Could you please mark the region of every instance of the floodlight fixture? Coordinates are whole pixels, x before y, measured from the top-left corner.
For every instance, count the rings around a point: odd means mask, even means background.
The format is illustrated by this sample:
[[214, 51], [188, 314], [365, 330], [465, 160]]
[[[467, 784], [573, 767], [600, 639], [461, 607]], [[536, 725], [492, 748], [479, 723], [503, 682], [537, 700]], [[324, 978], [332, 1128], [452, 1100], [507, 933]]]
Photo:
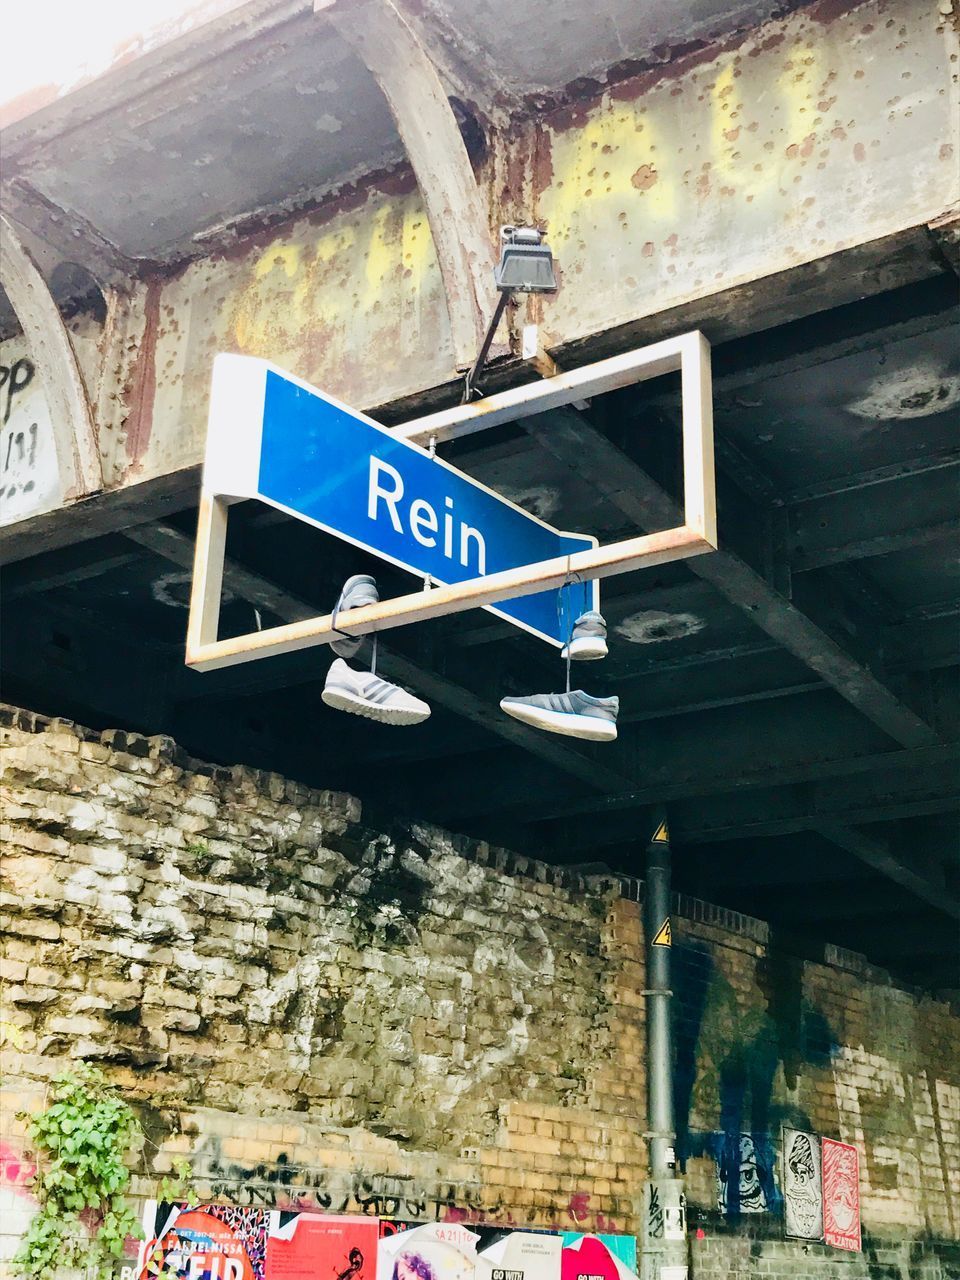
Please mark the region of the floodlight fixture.
[[466, 376], [462, 403], [468, 403], [477, 393], [476, 381], [486, 361], [493, 338], [507, 304], [514, 293], [553, 293], [558, 289], [551, 250], [544, 238], [544, 233], [535, 227], [506, 225], [500, 229], [501, 255], [494, 271], [495, 285], [500, 295], [476, 360]]
[[552, 253], [542, 231], [533, 227], [517, 227], [508, 225], [501, 228], [501, 251], [500, 260], [495, 270], [495, 285], [500, 292], [546, 293], [557, 292], [557, 284]]

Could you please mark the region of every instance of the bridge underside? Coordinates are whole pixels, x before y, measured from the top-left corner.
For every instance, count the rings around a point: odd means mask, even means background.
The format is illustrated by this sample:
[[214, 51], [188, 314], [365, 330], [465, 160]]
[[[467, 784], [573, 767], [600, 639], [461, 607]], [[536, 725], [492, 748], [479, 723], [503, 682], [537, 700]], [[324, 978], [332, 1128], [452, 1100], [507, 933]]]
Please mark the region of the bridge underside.
[[[556, 299], [524, 303], [499, 335], [487, 391], [536, 376], [509, 348], [521, 322], [538, 322], [544, 347], [566, 368], [697, 326], [713, 342], [720, 552], [608, 581], [601, 594], [612, 638], [610, 659], [573, 672], [590, 693], [621, 695], [620, 739], [602, 747], [539, 734], [500, 715], [500, 696], [562, 689], [565, 671], [552, 650], [486, 613], [466, 613], [389, 633], [380, 670], [430, 700], [434, 715], [415, 729], [390, 729], [329, 711], [319, 700], [328, 658], [321, 649], [200, 675], [182, 665], [209, 371], [217, 349], [264, 356], [390, 424], [457, 400], [459, 358], [485, 320], [484, 275], [435, 236], [381, 92], [329, 18], [304, 4], [266, 5], [260, 24], [221, 22], [5, 128], [6, 206], [69, 320], [98, 435], [103, 491], [63, 501], [55, 469], [17, 470], [17, 521], [4, 531], [3, 698], [92, 725], [168, 734], [201, 759], [244, 763], [358, 794], [374, 813], [428, 819], [539, 858], [637, 875], [654, 805], [668, 806], [679, 889], [770, 920], [802, 950], [831, 943], [862, 952], [906, 982], [937, 989], [958, 987], [958, 697], [957, 410], [955, 33], [934, 4], [809, 5], [754, 30], [690, 31], [686, 47], [613, 69], [579, 83], [557, 65], [553, 84], [512, 71], [498, 85], [471, 83], [448, 45], [441, 73], [458, 117], [488, 234], [498, 223], [532, 217], [547, 225], [563, 281]], [[557, 526], [614, 539], [673, 526], [680, 473], [678, 387], [670, 377], [440, 447], [455, 464]], [[223, 635], [326, 611], [347, 574], [374, 571], [386, 596], [411, 590], [411, 579], [316, 531], [249, 502], [231, 509]], [[2, 366], [33, 360], [31, 387], [3, 388], [5, 457], [38, 420], [38, 469], [57, 429], [33, 399], [51, 376], [6, 312]], [[228, 173], [204, 162], [203, 135], [237, 148]], [[425, 5], [416, 29], [425, 42], [440, 11]], [[472, 282], [462, 295], [450, 291], [459, 270]], [[743, 28], [769, 16], [754, 4]]]
[[[939, 278], [715, 348], [719, 488], [724, 550], [716, 555], [609, 580], [601, 593], [613, 640], [609, 661], [573, 670], [590, 693], [619, 693], [624, 710], [618, 743], [597, 747], [535, 733], [499, 714], [501, 695], [563, 688], [563, 665], [547, 646], [480, 611], [389, 633], [380, 670], [428, 697], [435, 714], [416, 729], [390, 729], [329, 711], [319, 700], [328, 656], [317, 650], [200, 675], [182, 666], [195, 510], [187, 506], [163, 519], [31, 557], [6, 571], [3, 634], [6, 699], [89, 723], [169, 733], [194, 755], [226, 763], [240, 761], [360, 795], [374, 812], [433, 820], [532, 855], [637, 874], [653, 805], [668, 802], [679, 888], [757, 915], [808, 939], [857, 949], [911, 983], [951, 987], [957, 961], [957, 776], [955, 643], [960, 577], [954, 514], [958, 457], [954, 409], [960, 395], [952, 280]], [[678, 482], [678, 400], [672, 378], [596, 399], [573, 424], [560, 415], [466, 439], [444, 451], [463, 468], [563, 527], [592, 529], [605, 539], [662, 527]], [[268, 508], [250, 503], [232, 510], [224, 635], [327, 609], [349, 572], [374, 571], [385, 595], [409, 590], [412, 579]]]

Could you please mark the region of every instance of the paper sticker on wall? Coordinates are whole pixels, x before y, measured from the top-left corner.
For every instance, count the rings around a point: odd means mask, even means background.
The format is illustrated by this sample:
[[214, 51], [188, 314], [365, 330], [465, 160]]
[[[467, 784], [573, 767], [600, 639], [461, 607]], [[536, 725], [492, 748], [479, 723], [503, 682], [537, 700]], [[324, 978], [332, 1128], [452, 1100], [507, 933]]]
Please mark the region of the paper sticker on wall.
[[773, 1150], [766, 1135], [746, 1133], [715, 1134], [707, 1146], [717, 1162], [718, 1207], [721, 1213], [731, 1216], [770, 1212], [779, 1208], [779, 1196], [775, 1185]]
[[491, 1244], [477, 1255], [477, 1280], [558, 1280], [561, 1268], [562, 1237], [555, 1234], [515, 1231], [502, 1234]]
[[785, 1231], [787, 1236], [818, 1241], [823, 1237], [823, 1213], [820, 1141], [817, 1135], [784, 1127], [782, 1179]]
[[267, 1280], [375, 1280], [379, 1226], [377, 1219], [355, 1216], [320, 1215], [303, 1212], [272, 1211], [270, 1215], [266, 1254]]
[[822, 1144], [822, 1181], [824, 1241], [834, 1247], [851, 1251], [861, 1251], [860, 1201], [859, 1196], [859, 1155], [856, 1147], [823, 1137]]

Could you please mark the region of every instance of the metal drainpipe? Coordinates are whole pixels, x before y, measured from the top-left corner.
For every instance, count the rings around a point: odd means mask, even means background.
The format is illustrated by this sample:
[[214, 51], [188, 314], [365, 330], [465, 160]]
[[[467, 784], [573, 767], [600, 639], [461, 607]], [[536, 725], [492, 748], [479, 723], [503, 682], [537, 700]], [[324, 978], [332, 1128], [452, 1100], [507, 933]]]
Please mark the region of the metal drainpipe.
[[646, 850], [644, 909], [644, 933], [646, 948], [646, 1019], [649, 1179], [645, 1189], [641, 1275], [644, 1280], [687, 1280], [686, 1208], [682, 1181], [676, 1174], [671, 1015], [671, 852], [666, 814], [656, 814], [654, 831]]

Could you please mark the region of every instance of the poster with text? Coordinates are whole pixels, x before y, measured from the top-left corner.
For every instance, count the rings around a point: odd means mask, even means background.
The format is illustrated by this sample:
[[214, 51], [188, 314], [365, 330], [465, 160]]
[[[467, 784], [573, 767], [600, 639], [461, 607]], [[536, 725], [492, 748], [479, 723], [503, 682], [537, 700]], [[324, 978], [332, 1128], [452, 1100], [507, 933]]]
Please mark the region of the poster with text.
[[379, 1226], [377, 1219], [372, 1217], [325, 1215], [304, 1212], [271, 1211], [266, 1249], [266, 1280], [375, 1280]]
[[851, 1251], [861, 1251], [861, 1241], [859, 1179], [859, 1156], [856, 1146], [822, 1138], [822, 1178], [824, 1242], [834, 1247]]
[[144, 1210], [144, 1240], [140, 1247], [137, 1274], [140, 1280], [209, 1280], [265, 1280], [267, 1213], [261, 1209], [211, 1205], [195, 1207], [148, 1200]]
[[502, 1234], [477, 1254], [476, 1280], [560, 1280], [562, 1241], [561, 1235], [535, 1232], [511, 1231]]
[[823, 1208], [820, 1141], [818, 1135], [784, 1127], [783, 1132], [783, 1159], [782, 1176], [785, 1234], [791, 1237], [819, 1241], [823, 1236]]
[[461, 1224], [431, 1223], [381, 1238], [378, 1248], [377, 1280], [475, 1280], [478, 1235]]
[[574, 1237], [570, 1244], [564, 1244], [561, 1255], [561, 1280], [636, 1280], [635, 1272], [622, 1261], [600, 1237], [586, 1234]]

